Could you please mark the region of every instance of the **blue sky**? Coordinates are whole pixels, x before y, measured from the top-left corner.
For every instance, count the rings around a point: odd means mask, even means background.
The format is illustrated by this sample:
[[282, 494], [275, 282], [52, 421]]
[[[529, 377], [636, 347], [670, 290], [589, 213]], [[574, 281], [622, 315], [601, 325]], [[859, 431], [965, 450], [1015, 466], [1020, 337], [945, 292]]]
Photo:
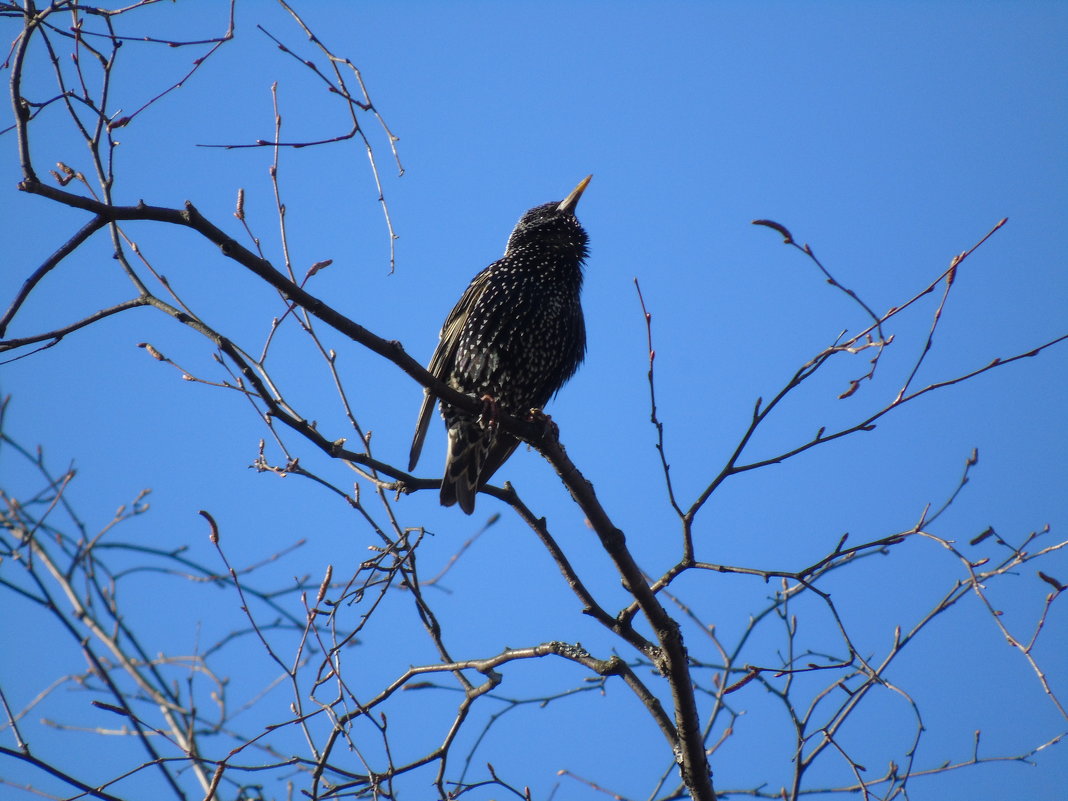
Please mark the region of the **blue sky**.
[[[1005, 216], [1010, 221], [962, 265], [917, 385], [948, 379], [1068, 332], [1068, 285], [1062, 236], [1068, 205], [1068, 7], [1051, 3], [321, 4], [298, 7], [322, 40], [358, 64], [377, 107], [398, 139], [402, 178], [379, 131], [366, 118], [396, 234], [396, 271], [389, 273], [389, 242], [365, 154], [356, 141], [284, 152], [280, 178], [295, 269], [333, 258], [308, 289], [371, 330], [427, 360], [443, 318], [472, 275], [500, 255], [515, 219], [528, 207], [563, 196], [587, 173], [595, 176], [578, 209], [592, 240], [584, 298], [589, 338], [587, 363], [549, 409], [571, 456], [592, 482], [646, 571], [657, 575], [677, 557], [678, 525], [668, 504], [649, 415], [645, 329], [633, 282], [637, 277], [654, 320], [658, 407], [677, 493], [689, 503], [716, 474], [744, 430], [757, 397], [771, 398], [795, 369], [840, 335], [866, 326], [865, 313], [824, 282], [812, 263], [750, 220], [773, 218], [810, 245], [831, 273], [879, 312], [913, 297]], [[220, 380], [207, 341], [143, 308], [77, 333], [52, 349], [0, 367], [0, 390], [13, 396], [7, 432], [79, 471], [70, 496], [92, 529], [148, 486], [154, 509], [125, 529], [126, 537], [214, 560], [197, 509], [214, 513], [232, 561], [250, 564], [303, 537], [308, 543], [265, 574], [265, 583], [347, 569], [366, 557], [370, 537], [344, 506], [305, 482], [247, 470], [266, 430], [237, 395], [188, 382], [135, 346], [145, 340], [198, 376]], [[972, 447], [981, 455], [963, 492], [932, 532], [963, 544], [990, 525], [1013, 543], [1049, 523], [1055, 543], [1068, 532], [1068, 346], [1063, 345], [900, 408], [872, 431], [726, 482], [699, 516], [699, 559], [792, 571], [823, 557], [846, 531], [856, 543], [906, 529], [953, 492]], [[121, 131], [116, 199], [177, 206], [187, 199], [239, 238], [232, 212], [238, 186], [268, 257], [280, 264], [267, 150], [195, 147], [272, 138], [271, 81], [277, 81], [286, 141], [332, 138], [348, 129], [341, 105], [253, 25], [300, 49], [303, 36], [278, 8], [255, 2], [239, 8], [238, 35], [181, 88]], [[432, 529], [419, 560], [431, 574], [495, 511], [505, 515], [457, 564], [440, 604], [458, 653], [477, 657], [546, 640], [579, 641], [606, 657], [615, 645], [584, 618], [534, 537], [497, 502], [484, 496], [473, 519], [439, 507], [429, 491], [396, 504], [404, 524]], [[968, 756], [976, 728], [991, 753], [1019, 753], [1068, 729], [1026, 666], [971, 597], [901, 657], [892, 678], [916, 699], [928, 730], [917, 758], [920, 769]], [[602, 797], [556, 771], [566, 768], [631, 798], [644, 798], [669, 759], [640, 709], [616, 686], [600, 701], [584, 698], [504, 716], [501, 746], [478, 757], [515, 772], [541, 798]], [[753, 440], [746, 462], [768, 457], [886, 404], [922, 350], [939, 291], [902, 316], [875, 380], [844, 401], [836, 398], [868, 366], [865, 355], [836, 364], [790, 399]], [[250, 276], [186, 232], [131, 224], [129, 234], [202, 317], [257, 353], [280, 303]], [[917, 539], [828, 582], [865, 648], [883, 653], [896, 626], [911, 627], [962, 573], [939, 547]], [[405, 461], [421, 391], [397, 370], [324, 330], [361, 421], [383, 460]], [[135, 580], [125, 591], [152, 647], [190, 650], [240, 621], [234, 597], [173, 581]], [[6, 267], [0, 274], [3, 307], [30, 271], [85, 221], [84, 215], [20, 193], [13, 138], [0, 138]], [[102, 237], [45, 280], [8, 334], [28, 336], [131, 296]], [[779, 786], [789, 777], [789, 725], [755, 683], [730, 698], [744, 717], [714, 762], [719, 787]], [[546, 464], [521, 448], [501, 473], [548, 523], [611, 610], [625, 601], [594, 539]], [[1068, 780], [1063, 744], [1026, 765], [984, 766], [914, 783], [911, 799], [1060, 798]], [[331, 437], [350, 436], [327, 374], [295, 328], [280, 335], [271, 365], [288, 398]], [[698, 576], [678, 589], [725, 638], [735, 637], [773, 589], [754, 579]], [[203, 50], [146, 48], [128, 44], [115, 102], [127, 114], [173, 82]], [[897, 697], [866, 706], [850, 736], [873, 774], [906, 749], [913, 718]], [[18, 708], [49, 678], [82, 667], [76, 651], [37, 648], [0, 660], [0, 684]], [[399, 599], [354, 662], [372, 674], [435, 656], [390, 640], [412, 623], [410, 606]], [[219, 3], [149, 7], [142, 18], [158, 34], [198, 37], [225, 27]], [[1048, 589], [1030, 566], [992, 592], [1021, 637], [1029, 633]], [[1055, 604], [1037, 653], [1062, 701], [1068, 695], [1065, 611]], [[63, 116], [54, 108], [34, 143], [37, 160], [88, 169], [83, 146], [57, 132]], [[582, 682], [577, 671], [539, 664], [515, 667], [501, 689], [510, 698], [540, 692], [539, 667], [558, 691]], [[20, 607], [0, 624], [4, 643], [45, 642], [48, 626]], [[257, 689], [273, 675], [254, 647], [231, 667]], [[798, 612], [816, 644], [835, 647], [825, 616], [810, 602]], [[435, 476], [444, 454], [444, 435], [434, 424], [417, 474]], [[293, 440], [301, 460], [345, 487], [354, 477]], [[397, 729], [454, 702], [422, 694], [423, 707], [397, 710]], [[0, 450], [4, 485], [33, 487], [20, 461]], [[79, 734], [42, 732], [42, 754], [72, 747]], [[65, 694], [66, 711], [101, 726], [78, 694]], [[778, 643], [769, 632], [750, 657], [771, 662]], [[832, 759], [813, 786], [849, 779]], [[1068, 557], [1057, 555], [1042, 569], [1068, 582]], [[0, 766], [9, 781], [32, 781], [19, 767]]]

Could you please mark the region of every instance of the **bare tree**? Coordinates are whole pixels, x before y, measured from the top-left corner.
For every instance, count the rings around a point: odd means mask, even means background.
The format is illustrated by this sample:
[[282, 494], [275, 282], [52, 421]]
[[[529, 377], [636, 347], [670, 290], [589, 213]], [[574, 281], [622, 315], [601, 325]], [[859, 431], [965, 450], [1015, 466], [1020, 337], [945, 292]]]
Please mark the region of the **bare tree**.
[[[555, 709], [576, 695], [609, 693], [637, 700], [661, 750], [662, 774], [651, 787], [605, 789], [624, 797], [715, 799], [738, 796], [795, 799], [820, 792], [900, 799], [927, 776], [1003, 760], [1026, 761], [1062, 737], [992, 754], [976, 744], [969, 759], [938, 763], [919, 756], [925, 730], [921, 706], [892, 677], [895, 663], [965, 600], [977, 600], [1063, 719], [1068, 713], [1036, 652], [1051, 609], [1065, 585], [1038, 567], [1067, 544], [1044, 529], [1016, 538], [985, 530], [963, 546], [937, 527], [979, 460], [974, 452], [941, 507], [922, 509], [911, 526], [860, 543], [842, 536], [821, 559], [792, 571], [715, 563], [699, 557], [698, 524], [711, 497], [734, 478], [871, 431], [881, 419], [934, 393], [1039, 354], [1066, 340], [1066, 334], [926, 385], [917, 382], [959, 271], [1005, 219], [887, 312], [876, 312], [777, 221], [754, 221], [779, 235], [869, 319], [862, 331], [842, 335], [802, 363], [773, 396], [756, 400], [748, 427], [699, 493], [689, 499], [674, 486], [656, 396], [653, 317], [639, 291], [648, 341], [648, 392], [668, 499], [678, 525], [675, 538], [659, 537], [666, 570], [646, 573], [589, 481], [567, 455], [555, 427], [503, 416], [498, 424], [530, 445], [561, 477], [628, 598], [618, 607], [595, 569], [577, 564], [545, 519], [508, 484], [485, 488], [537, 537], [582, 614], [602, 627], [597, 647], [556, 640], [516, 645], [494, 653], [470, 653], [439, 611], [437, 592], [472, 540], [459, 547], [450, 562], [426, 571], [418, 559], [427, 529], [402, 523], [406, 495], [438, 489], [440, 478], [411, 476], [395, 453], [381, 454], [337, 364], [336, 340], [364, 351], [433, 394], [475, 414], [482, 403], [437, 381], [397, 342], [372, 332], [309, 289], [328, 259], [300, 269], [291, 261], [280, 168], [289, 149], [346, 142], [365, 151], [391, 249], [394, 228], [379, 176], [385, 153], [399, 171], [396, 138], [379, 114], [357, 66], [331, 49], [284, 3], [294, 27], [284, 32], [260, 28], [294, 69], [308, 72], [343, 110], [348, 127], [313, 140], [287, 140], [276, 94], [274, 138], [224, 146], [269, 152], [280, 247], [267, 249], [245, 209], [245, 190], [237, 190], [236, 224], [209, 220], [194, 203], [161, 207], [127, 199], [116, 151], [119, 133], [152, 123], [147, 110], [165, 108], [170, 92], [194, 80], [235, 37], [234, 9], [216, 34], [181, 41], [141, 33], [150, 0], [112, 10], [63, 1], [40, 7], [28, 0], [21, 6], [0, 2], [0, 15], [21, 25], [8, 56], [13, 118], [5, 139], [15, 142], [23, 192], [83, 213], [83, 223], [32, 269], [0, 320], [0, 350], [10, 359], [28, 358], [110, 318], [144, 307], [206, 339], [214, 350], [215, 366], [179, 364], [162, 343], [142, 343], [143, 350], [183, 378], [241, 396], [265, 427], [255, 467], [262, 472], [305, 479], [348, 508], [373, 546], [360, 565], [280, 584], [227, 550], [227, 532], [208, 511], [201, 512], [217, 561], [192, 556], [185, 545], [150, 547], [122, 536], [125, 527], [148, 511], [145, 496], [134, 498], [98, 531], [85, 524], [69, 498], [75, 471], [58, 468], [6, 431], [1, 444], [37, 486], [4, 491], [1, 584], [7, 595], [51, 620], [47, 636], [67, 641], [85, 657], [84, 671], [42, 679], [39, 695], [23, 707], [5, 701], [3, 760], [38, 771], [40, 791], [89, 798], [425, 797], [427, 785], [443, 800], [482, 790], [530, 798], [529, 777], [502, 774], [482, 756], [508, 712], [531, 706]], [[939, 297], [924, 344], [894, 381], [895, 391], [847, 422], [820, 428], [771, 455], [753, 456], [752, 439], [789, 397], [832, 364], [847, 363], [855, 376], [840, 391], [843, 399], [872, 386], [906, 313], [934, 292]], [[148, 225], [182, 229], [218, 248], [217, 262], [247, 270], [277, 293], [277, 309], [260, 347], [227, 320], [208, 320], [154, 264], [156, 256], [133, 232]], [[952, 556], [959, 570], [926, 613], [893, 629], [882, 647], [858, 644], [857, 627], [827, 587], [873, 557], [899, 553], [905, 543]], [[126, 589], [148, 573], [188, 583], [190, 594], [223, 592], [244, 621], [192, 654], [154, 648], [125, 612], [143, 601]], [[47, 330], [19, 330], [20, 313], [48, 275], [63, 270], [74, 253], [103, 237], [130, 289], [112, 305]], [[793, 754], [791, 783], [778, 788], [757, 775], [744, 787], [712, 786], [720, 750], [738, 738], [735, 692], [756, 686], [775, 703]], [[298, 334], [338, 392], [336, 401], [350, 429], [344, 438], [316, 423], [327, 411], [309, 406], [272, 360], [278, 337]], [[870, 705], [888, 696], [901, 700], [913, 717], [912, 739], [883, 769], [866, 769], [857, 755], [871, 736], [848, 727]], [[139, 108], [120, 98], [119, 77], [132, 47], [195, 50], [192, 66]], [[691, 598], [731, 576], [770, 588], [767, 600], [725, 637]], [[1027, 627], [1003, 623], [990, 592], [1024, 571], [1049, 589]], [[97, 771], [87, 776], [65, 754], [36, 746], [43, 729], [76, 727], [101, 743]], [[33, 147], [45, 126], [60, 126], [83, 145], [45, 175]], [[409, 652], [381, 645], [380, 615], [398, 603], [414, 610]], [[570, 665], [572, 686], [509, 684], [521, 664], [536, 663], [549, 676], [554, 662]], [[236, 670], [266, 677], [262, 694], [234, 703], [230, 679]], [[32, 722], [35, 708], [57, 706], [69, 719]], [[374, 650], [378, 669], [364, 670], [353, 652]], [[848, 779], [828, 782], [822, 765], [846, 766]], [[570, 774], [593, 789], [604, 789], [591, 775]], [[89, 725], [82, 721], [86, 703], [95, 709]]]

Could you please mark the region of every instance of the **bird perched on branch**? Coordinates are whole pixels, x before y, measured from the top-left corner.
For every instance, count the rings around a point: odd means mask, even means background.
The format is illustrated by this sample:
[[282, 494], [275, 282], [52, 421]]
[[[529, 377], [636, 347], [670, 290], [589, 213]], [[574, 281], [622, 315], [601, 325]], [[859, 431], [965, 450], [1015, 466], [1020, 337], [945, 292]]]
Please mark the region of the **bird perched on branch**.
[[[541, 409], [575, 372], [585, 356], [586, 334], [580, 299], [588, 237], [575, 215], [575, 207], [592, 177], [588, 176], [563, 200], [538, 206], [525, 213], [512, 231], [503, 257], [477, 274], [446, 319], [428, 370], [455, 390], [482, 400], [483, 414], [471, 414], [442, 401], [441, 410], [448, 432], [448, 447], [440, 500], [445, 507], [457, 503], [466, 514], [473, 513], [477, 493], [515, 450], [520, 440], [497, 427], [498, 412], [524, 418]], [[409, 471], [416, 467], [436, 398], [426, 389], [410, 453]]]

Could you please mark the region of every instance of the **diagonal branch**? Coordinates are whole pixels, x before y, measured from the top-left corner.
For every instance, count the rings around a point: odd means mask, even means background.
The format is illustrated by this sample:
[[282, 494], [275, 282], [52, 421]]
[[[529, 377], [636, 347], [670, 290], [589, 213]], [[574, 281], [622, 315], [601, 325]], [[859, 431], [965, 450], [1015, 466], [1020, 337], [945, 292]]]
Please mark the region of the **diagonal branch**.
[[13, 302], [0, 320], [0, 340], [5, 334], [8, 326], [39, 281], [94, 234], [108, 223], [105, 217], [97, 216], [86, 224], [33, 272], [24, 282]]

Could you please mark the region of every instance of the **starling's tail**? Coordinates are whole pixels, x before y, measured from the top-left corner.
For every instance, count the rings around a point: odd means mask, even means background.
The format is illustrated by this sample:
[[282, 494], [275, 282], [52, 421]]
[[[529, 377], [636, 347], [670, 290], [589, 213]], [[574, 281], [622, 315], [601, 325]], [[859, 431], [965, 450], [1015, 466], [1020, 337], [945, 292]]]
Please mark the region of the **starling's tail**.
[[487, 435], [477, 424], [461, 423], [448, 428], [448, 446], [445, 469], [440, 494], [440, 501], [443, 506], [451, 506], [457, 502], [466, 514], [473, 514], [480, 469], [488, 450]]
[[443, 506], [450, 506], [457, 503], [468, 516], [474, 512], [476, 494], [518, 446], [518, 440], [508, 434], [499, 431], [495, 428], [484, 428], [476, 422], [456, 422], [448, 428], [448, 448], [445, 470], [440, 493], [440, 501]]

